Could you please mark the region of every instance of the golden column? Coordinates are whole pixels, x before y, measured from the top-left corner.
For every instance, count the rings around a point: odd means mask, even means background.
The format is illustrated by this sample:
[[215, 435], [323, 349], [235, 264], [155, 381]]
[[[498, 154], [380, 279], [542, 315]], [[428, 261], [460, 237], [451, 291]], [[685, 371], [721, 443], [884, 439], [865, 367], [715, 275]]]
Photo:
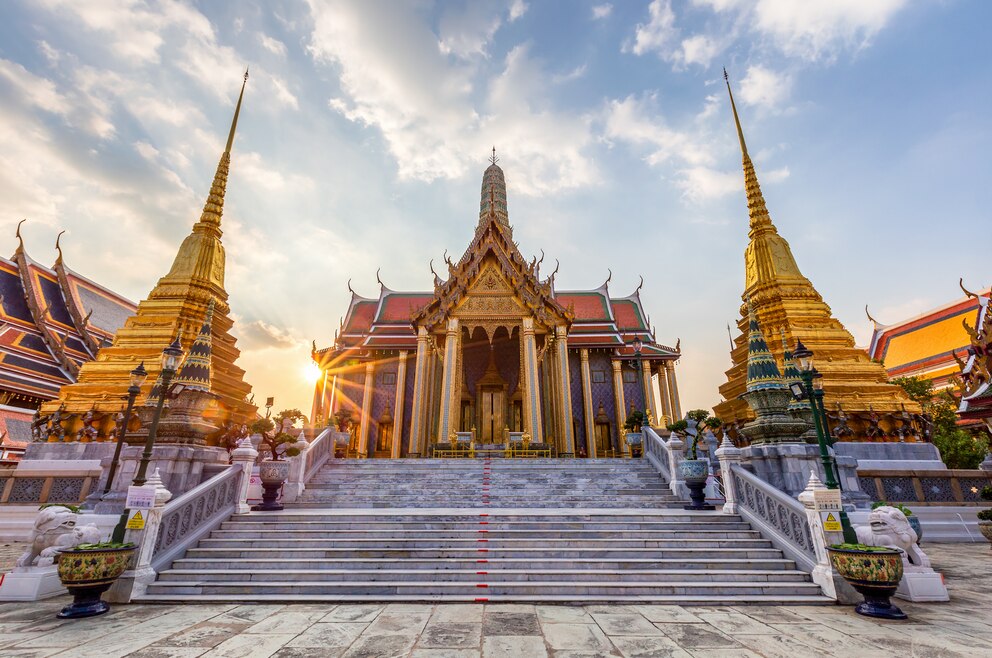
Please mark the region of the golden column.
[[368, 440], [370, 425], [371, 401], [374, 388], [374, 381], [375, 361], [370, 361], [366, 363], [360, 423], [358, 453], [360, 458], [366, 458], [368, 455]]
[[458, 318], [449, 318], [447, 322], [447, 331], [444, 350], [444, 363], [442, 376], [441, 399], [441, 413], [438, 434], [438, 441], [448, 441], [450, 432], [455, 424], [452, 415], [458, 413], [452, 409], [456, 397], [455, 384], [458, 376], [456, 370], [458, 362], [457, 356], [459, 334], [460, 332]]
[[674, 363], [671, 361], [666, 361], [665, 366], [672, 409], [673, 419], [678, 420], [682, 418], [682, 414], [679, 397]]
[[626, 442], [626, 431], [625, 426], [627, 413], [624, 393], [622, 371], [622, 362], [615, 358], [611, 361], [613, 373], [616, 419], [618, 427], [618, 436], [621, 449], [624, 456], [629, 456], [629, 448]]
[[589, 360], [589, 350], [583, 347], [580, 351], [580, 364], [582, 388], [583, 406], [584, 424], [589, 458], [597, 458], [597, 452], [595, 436], [595, 421], [593, 413], [593, 409]]
[[408, 355], [408, 351], [404, 350], [399, 353], [396, 382], [391, 451], [391, 456], [394, 460], [400, 457], [400, 450], [402, 439], [402, 426], [405, 397], [405, 382], [407, 369], [406, 364]]
[[651, 368], [650, 361], [643, 359], [641, 365], [642, 370], [641, 375], [643, 393], [645, 404], [645, 412], [649, 411], [652, 419], [656, 423], [660, 422], [656, 401], [653, 391]]
[[428, 375], [427, 371], [429, 354], [428, 335], [426, 328], [419, 326], [417, 334], [417, 349], [415, 361], [414, 389], [412, 402], [411, 425], [408, 453], [409, 457], [419, 457], [423, 446], [422, 438], [427, 421], [426, 416], [426, 402], [428, 387]]
[[660, 422], [661, 427], [665, 427], [675, 420], [672, 413], [671, 402], [667, 379], [666, 367], [667, 361], [664, 361], [658, 365], [657, 370], [660, 400], [661, 401], [663, 418]]
[[558, 325], [556, 329], [558, 356], [560, 396], [562, 410], [563, 432], [566, 456], [574, 456], [575, 450], [575, 442], [571, 399], [570, 378], [567, 341], [567, 330], [566, 326]]
[[522, 323], [522, 331], [525, 365], [526, 395], [525, 399], [529, 401], [529, 412], [527, 418], [527, 431], [530, 435], [533, 442], [543, 442], [543, 429], [541, 415], [538, 378], [535, 331], [533, 318], [525, 317]]

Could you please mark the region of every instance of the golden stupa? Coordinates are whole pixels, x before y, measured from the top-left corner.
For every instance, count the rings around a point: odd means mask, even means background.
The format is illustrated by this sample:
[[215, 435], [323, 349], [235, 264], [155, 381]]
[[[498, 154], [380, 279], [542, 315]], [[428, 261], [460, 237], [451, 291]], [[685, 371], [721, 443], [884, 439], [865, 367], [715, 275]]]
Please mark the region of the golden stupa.
[[246, 400], [252, 387], [244, 381], [244, 371], [235, 364], [240, 353], [230, 332], [233, 323], [229, 316], [228, 295], [224, 287], [225, 251], [221, 241], [221, 221], [231, 153], [247, 77], [246, 73], [234, 114], [225, 149], [221, 157], [201, 216], [181, 245], [170, 270], [139, 305], [136, 312], [115, 335], [111, 344], [100, 349], [95, 359], [82, 365], [76, 383], [62, 387], [59, 398], [43, 404], [41, 416], [58, 412], [66, 428], [84, 423], [98, 429], [96, 441], [112, 436], [115, 423], [114, 415], [122, 409], [127, 393], [130, 371], [143, 361], [148, 376], [137, 401], [140, 406], [160, 374], [162, 350], [179, 334], [185, 350], [192, 345], [205, 319], [210, 301], [214, 302], [212, 328], [211, 392], [216, 396], [217, 415], [220, 422], [244, 423], [256, 408]]
[[[841, 430], [833, 433], [847, 440], [871, 439], [914, 440], [919, 436], [919, 405], [911, 401], [902, 388], [889, 382], [883, 366], [870, 360], [866, 352], [856, 347], [853, 337], [836, 318], [808, 279], [800, 272], [788, 243], [778, 232], [770, 218], [746, 144], [728, 80], [727, 85], [741, 149], [750, 226], [749, 243], [745, 252], [746, 286], [741, 300], [750, 299], [760, 325], [771, 336], [784, 331], [786, 342], [793, 347], [798, 339], [814, 353], [815, 367], [822, 375], [825, 407], [830, 412], [833, 429], [841, 424]], [[733, 365], [726, 373], [728, 381], [718, 388], [724, 400], [714, 407], [715, 414], [726, 423], [743, 422], [754, 418], [754, 413], [740, 395], [745, 392], [748, 348], [748, 316], [746, 303], [741, 305], [738, 331], [731, 354]], [[772, 341], [770, 348], [778, 362], [783, 360], [783, 348], [779, 341]]]

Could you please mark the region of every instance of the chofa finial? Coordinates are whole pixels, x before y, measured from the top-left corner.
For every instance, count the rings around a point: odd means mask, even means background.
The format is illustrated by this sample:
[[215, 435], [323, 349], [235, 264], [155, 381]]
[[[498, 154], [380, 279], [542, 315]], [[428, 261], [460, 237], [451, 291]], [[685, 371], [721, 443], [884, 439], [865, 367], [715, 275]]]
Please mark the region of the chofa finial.
[[499, 159], [496, 155], [496, 150], [494, 145], [492, 148], [492, 154], [489, 160], [490, 161], [492, 165], [496, 165], [499, 160]]
[[978, 295], [966, 289], [963, 284], [963, 276], [959, 280], [959, 286], [966, 295], [970, 298], [978, 298]]

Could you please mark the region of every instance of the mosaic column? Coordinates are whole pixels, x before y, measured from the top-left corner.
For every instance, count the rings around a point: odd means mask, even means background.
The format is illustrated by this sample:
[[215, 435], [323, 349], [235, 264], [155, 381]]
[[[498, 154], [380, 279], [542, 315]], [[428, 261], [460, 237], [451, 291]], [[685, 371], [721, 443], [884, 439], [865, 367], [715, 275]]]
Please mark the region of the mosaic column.
[[665, 363], [671, 401], [671, 406], [674, 419], [682, 419], [682, 413], [679, 398], [676, 376], [673, 362], [669, 361]]
[[402, 424], [404, 412], [405, 394], [406, 364], [408, 355], [408, 351], [404, 350], [399, 352], [398, 363], [398, 369], [396, 377], [395, 404], [393, 416], [392, 442], [391, 449], [391, 458], [396, 459], [400, 457], [400, 450], [402, 439]]
[[662, 362], [658, 367], [658, 376], [659, 392], [661, 401], [663, 420], [660, 425], [665, 428], [669, 423], [674, 422], [671, 407], [669, 390], [667, 381], [666, 362]]
[[426, 421], [426, 413], [425, 406], [427, 383], [428, 351], [428, 336], [426, 328], [419, 326], [417, 338], [417, 349], [415, 361], [414, 388], [412, 404], [410, 440], [408, 454], [411, 458], [420, 456], [423, 444], [422, 438]]
[[560, 396], [562, 411], [562, 419], [564, 427], [565, 456], [574, 456], [575, 449], [574, 444], [575, 442], [571, 399], [570, 378], [567, 341], [567, 328], [559, 325], [556, 329], [558, 355], [557, 364], [560, 374]]
[[642, 388], [645, 410], [650, 412], [652, 420], [656, 423], [660, 423], [660, 419], [653, 390], [652, 381], [651, 365], [649, 360], [642, 359], [642, 370], [641, 374]]
[[375, 362], [370, 360], [366, 364], [360, 421], [359, 437], [358, 446], [359, 458], [368, 458], [368, 439], [370, 426], [371, 400], [374, 388], [374, 378]]
[[541, 442], [543, 438], [543, 432], [540, 405], [536, 343], [533, 318], [523, 318], [522, 331], [525, 365], [526, 393], [529, 402], [529, 412], [527, 422], [527, 431], [531, 436], [532, 442]]
[[449, 318], [447, 322], [447, 330], [444, 353], [444, 362], [442, 376], [440, 420], [438, 434], [438, 441], [447, 441], [455, 420], [452, 415], [458, 413], [453, 408], [456, 394], [455, 385], [457, 378], [457, 346], [459, 335], [459, 324], [457, 318]]
[[588, 453], [589, 458], [597, 458], [597, 452], [595, 436], [595, 421], [593, 413], [593, 408], [589, 359], [589, 353], [588, 349], [584, 348], [580, 350], [580, 363], [583, 407], [584, 423]]
[[613, 372], [616, 420], [618, 428], [618, 435], [620, 446], [624, 456], [628, 456], [629, 450], [626, 441], [626, 430], [624, 426], [627, 415], [623, 384], [622, 367], [622, 362], [618, 359], [614, 358], [611, 362]]

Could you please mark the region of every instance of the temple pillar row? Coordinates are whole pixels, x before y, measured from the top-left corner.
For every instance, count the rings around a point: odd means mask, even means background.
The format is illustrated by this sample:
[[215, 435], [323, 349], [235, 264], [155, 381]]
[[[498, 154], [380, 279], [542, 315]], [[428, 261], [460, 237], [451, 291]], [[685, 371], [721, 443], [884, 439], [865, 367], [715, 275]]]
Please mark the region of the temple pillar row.
[[616, 419], [618, 427], [618, 436], [620, 439], [620, 447], [625, 457], [629, 455], [629, 447], [626, 442], [625, 438], [626, 430], [624, 426], [626, 421], [627, 413], [623, 384], [622, 363], [619, 359], [615, 358], [611, 360], [613, 373]]
[[395, 459], [400, 457], [401, 452], [403, 417], [404, 413], [405, 393], [406, 388], [405, 383], [407, 369], [406, 364], [408, 355], [408, 351], [404, 350], [399, 352], [394, 401], [393, 423], [391, 449], [391, 457]]
[[410, 442], [408, 449], [408, 455], [412, 457], [420, 456], [423, 446], [423, 438], [426, 421], [426, 407], [428, 352], [429, 348], [427, 330], [423, 327], [418, 327], [417, 350], [415, 359], [414, 378], [414, 387], [412, 404]]
[[522, 327], [523, 348], [525, 363], [526, 399], [529, 403], [529, 411], [527, 421], [527, 431], [535, 443], [543, 440], [543, 431], [540, 406], [535, 330], [533, 318], [523, 318]]
[[656, 399], [653, 392], [651, 365], [649, 360], [642, 359], [640, 376], [643, 400], [644, 400], [645, 413], [650, 412], [651, 419], [656, 423], [660, 421], [658, 410], [656, 404]]
[[564, 456], [575, 456], [575, 443], [572, 406], [568, 353], [567, 328], [561, 325], [555, 328], [557, 340], [557, 364], [559, 375], [559, 402], [562, 412], [564, 451]]
[[665, 419], [661, 426], [664, 427], [675, 420], [672, 413], [670, 396], [667, 379], [667, 374], [665, 366], [666, 362], [662, 362], [657, 368], [659, 393], [661, 404], [661, 412]]
[[370, 416], [371, 412], [371, 400], [374, 389], [375, 360], [371, 360], [366, 363], [360, 419], [360, 423], [358, 447], [359, 458], [368, 458], [368, 440], [371, 420]]
[[580, 349], [580, 365], [582, 388], [583, 411], [585, 432], [589, 458], [597, 458], [597, 452], [595, 436], [595, 419], [593, 413], [593, 408], [590, 367], [589, 362], [589, 350], [585, 348]]
[[438, 431], [438, 441], [446, 441], [456, 425], [457, 410], [454, 409], [456, 397], [455, 385], [457, 380], [457, 369], [458, 361], [457, 357], [460, 332], [458, 318], [449, 318], [447, 322], [447, 330], [444, 349], [444, 358], [442, 376], [440, 417]]

